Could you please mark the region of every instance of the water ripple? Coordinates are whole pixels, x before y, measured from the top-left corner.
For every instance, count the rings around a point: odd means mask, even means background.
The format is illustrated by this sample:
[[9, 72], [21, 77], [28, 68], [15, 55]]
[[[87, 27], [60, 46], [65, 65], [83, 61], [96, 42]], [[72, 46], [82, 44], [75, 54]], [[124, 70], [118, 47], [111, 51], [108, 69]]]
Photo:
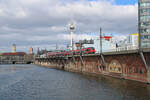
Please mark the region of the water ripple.
[[149, 100], [150, 96], [150, 85], [145, 84], [137, 82], [125, 80], [116, 79], [108, 77], [101, 77], [97, 78], [85, 76], [73, 73], [58, 70], [47, 68], [40, 67], [33, 65], [0, 65], [0, 100]]

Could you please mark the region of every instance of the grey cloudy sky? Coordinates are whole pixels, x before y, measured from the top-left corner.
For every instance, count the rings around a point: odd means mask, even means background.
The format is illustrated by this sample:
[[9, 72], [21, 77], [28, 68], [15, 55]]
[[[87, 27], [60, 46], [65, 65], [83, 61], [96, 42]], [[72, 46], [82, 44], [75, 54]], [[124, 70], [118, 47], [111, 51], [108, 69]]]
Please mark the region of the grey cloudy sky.
[[39, 47], [44, 48], [51, 49], [55, 47], [56, 43], [60, 45], [60, 47], [64, 45], [69, 44], [69, 30], [68, 25], [73, 18], [76, 26], [75, 36], [76, 40], [82, 37], [88, 37], [88, 33], [98, 33], [100, 25], [103, 29], [103, 32], [108, 33], [115, 33], [121, 35], [137, 32], [137, 4], [133, 5], [115, 5], [112, 0], [99, 0], [95, 1], [81, 0], [74, 1], [68, 0], [0, 0], [0, 51], [11, 51], [11, 46], [14, 42], [17, 46], [17, 51], [27, 51], [29, 47], [34, 46], [35, 50]]

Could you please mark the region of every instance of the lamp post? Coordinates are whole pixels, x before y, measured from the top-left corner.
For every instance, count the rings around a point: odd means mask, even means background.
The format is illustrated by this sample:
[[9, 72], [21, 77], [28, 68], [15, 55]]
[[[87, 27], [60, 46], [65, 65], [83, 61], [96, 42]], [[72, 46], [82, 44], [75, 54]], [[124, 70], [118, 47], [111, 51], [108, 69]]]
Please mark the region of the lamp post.
[[102, 54], [102, 28], [100, 26], [100, 54]]

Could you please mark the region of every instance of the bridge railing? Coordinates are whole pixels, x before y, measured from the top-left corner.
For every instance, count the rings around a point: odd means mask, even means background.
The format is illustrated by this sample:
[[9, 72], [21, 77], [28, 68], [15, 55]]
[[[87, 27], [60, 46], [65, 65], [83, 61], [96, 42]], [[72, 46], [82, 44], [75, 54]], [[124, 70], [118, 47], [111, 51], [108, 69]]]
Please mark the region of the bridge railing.
[[102, 51], [105, 52], [119, 52], [124, 51], [137, 50], [138, 48], [138, 46], [127, 46], [123, 47], [119, 47], [112, 49], [111, 49], [108, 51]]
[[[102, 51], [103, 53], [107, 53], [108, 52], [108, 53], [110, 52], [113, 53], [114, 52], [115, 53], [115, 52], [122, 52], [123, 50], [125, 53], [126, 51], [138, 50], [138, 46], [125, 46], [125, 47], [118, 47], [113, 49], [109, 49], [109, 51], [105, 51], [105, 50]], [[41, 55], [41, 56], [38, 56], [36, 57], [37, 60], [38, 58], [49, 58], [49, 57], [47, 57], [46, 55]], [[61, 57], [61, 58], [64, 58], [69, 56], [52, 56], [50, 58]], [[95, 53], [96, 55], [99, 54], [99, 52]], [[86, 55], [91, 55], [91, 54], [86, 54]], [[93, 54], [92, 54], [93, 55]]]

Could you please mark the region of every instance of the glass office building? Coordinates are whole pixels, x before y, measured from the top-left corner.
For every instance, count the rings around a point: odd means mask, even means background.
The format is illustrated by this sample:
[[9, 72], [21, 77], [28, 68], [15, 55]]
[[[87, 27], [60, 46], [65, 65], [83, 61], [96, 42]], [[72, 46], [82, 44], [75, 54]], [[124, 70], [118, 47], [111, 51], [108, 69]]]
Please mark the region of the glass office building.
[[150, 48], [150, 0], [139, 0], [138, 7], [138, 14], [139, 26], [140, 40], [140, 44], [141, 48]]

